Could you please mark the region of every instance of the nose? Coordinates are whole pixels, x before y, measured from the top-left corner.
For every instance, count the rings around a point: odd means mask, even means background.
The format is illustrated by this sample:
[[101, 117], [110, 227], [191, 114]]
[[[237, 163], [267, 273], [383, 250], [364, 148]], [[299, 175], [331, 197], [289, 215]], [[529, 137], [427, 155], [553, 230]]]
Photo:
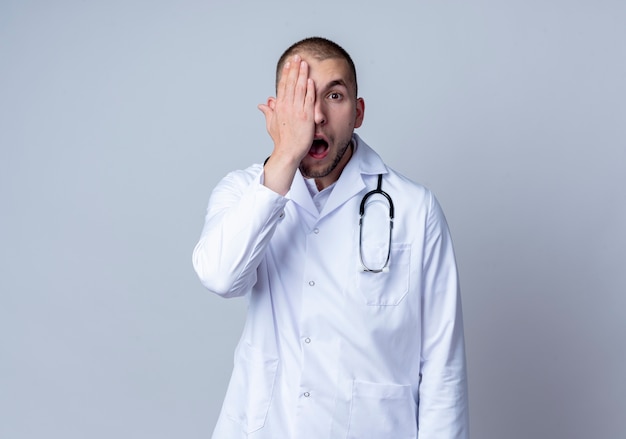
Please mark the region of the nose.
[[325, 109], [323, 103], [324, 102], [319, 100], [315, 103], [314, 116], [315, 124], [318, 125], [324, 125], [327, 121]]

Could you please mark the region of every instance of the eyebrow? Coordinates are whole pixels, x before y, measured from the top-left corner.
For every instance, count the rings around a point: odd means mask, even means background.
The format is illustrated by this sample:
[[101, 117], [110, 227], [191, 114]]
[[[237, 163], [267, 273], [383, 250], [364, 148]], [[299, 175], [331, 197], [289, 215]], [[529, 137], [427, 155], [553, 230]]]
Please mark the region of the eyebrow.
[[332, 81], [331, 81], [322, 88], [325, 90], [338, 86], [341, 86], [347, 89], [349, 88], [346, 82], [342, 79], [337, 79]]

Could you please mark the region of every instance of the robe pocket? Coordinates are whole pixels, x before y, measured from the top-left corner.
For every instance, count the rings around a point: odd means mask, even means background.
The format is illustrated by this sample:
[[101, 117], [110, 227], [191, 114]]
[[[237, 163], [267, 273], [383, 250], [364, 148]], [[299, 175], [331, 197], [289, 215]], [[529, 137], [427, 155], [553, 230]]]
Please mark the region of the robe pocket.
[[412, 394], [410, 385], [372, 383], [354, 380], [353, 387], [349, 428], [347, 439], [413, 439], [417, 438], [417, 406]]
[[393, 244], [391, 249], [388, 267], [384, 271], [376, 273], [364, 271], [359, 271], [357, 274], [356, 287], [365, 299], [367, 305], [376, 306], [394, 306], [399, 304], [404, 298], [408, 292], [409, 288], [410, 266], [410, 244]]
[[249, 344], [244, 342], [240, 347], [235, 363], [224, 404], [224, 410], [227, 417], [241, 424], [245, 432], [249, 434], [263, 427], [266, 419], [272, 397], [278, 363], [278, 358], [270, 356]]

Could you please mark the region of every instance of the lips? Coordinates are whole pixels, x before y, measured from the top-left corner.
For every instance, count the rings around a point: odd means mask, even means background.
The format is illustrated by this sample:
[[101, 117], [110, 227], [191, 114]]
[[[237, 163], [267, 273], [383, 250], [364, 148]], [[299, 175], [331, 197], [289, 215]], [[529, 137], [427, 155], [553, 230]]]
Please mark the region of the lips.
[[329, 146], [327, 141], [320, 137], [314, 139], [308, 154], [312, 157], [316, 159], [323, 159], [328, 154]]

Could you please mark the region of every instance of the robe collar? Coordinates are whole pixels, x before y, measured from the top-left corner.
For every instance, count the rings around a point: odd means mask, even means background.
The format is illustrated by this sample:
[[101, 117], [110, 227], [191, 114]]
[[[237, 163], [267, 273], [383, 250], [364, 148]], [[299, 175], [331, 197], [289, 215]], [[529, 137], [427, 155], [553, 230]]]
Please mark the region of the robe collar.
[[327, 215], [367, 188], [363, 177], [373, 175], [386, 174], [388, 171], [380, 156], [355, 133], [353, 137], [354, 150], [352, 156], [344, 168], [331, 193], [321, 213], [317, 210], [303, 177], [299, 170], [295, 174], [291, 188], [286, 197], [314, 216], [321, 218]]

